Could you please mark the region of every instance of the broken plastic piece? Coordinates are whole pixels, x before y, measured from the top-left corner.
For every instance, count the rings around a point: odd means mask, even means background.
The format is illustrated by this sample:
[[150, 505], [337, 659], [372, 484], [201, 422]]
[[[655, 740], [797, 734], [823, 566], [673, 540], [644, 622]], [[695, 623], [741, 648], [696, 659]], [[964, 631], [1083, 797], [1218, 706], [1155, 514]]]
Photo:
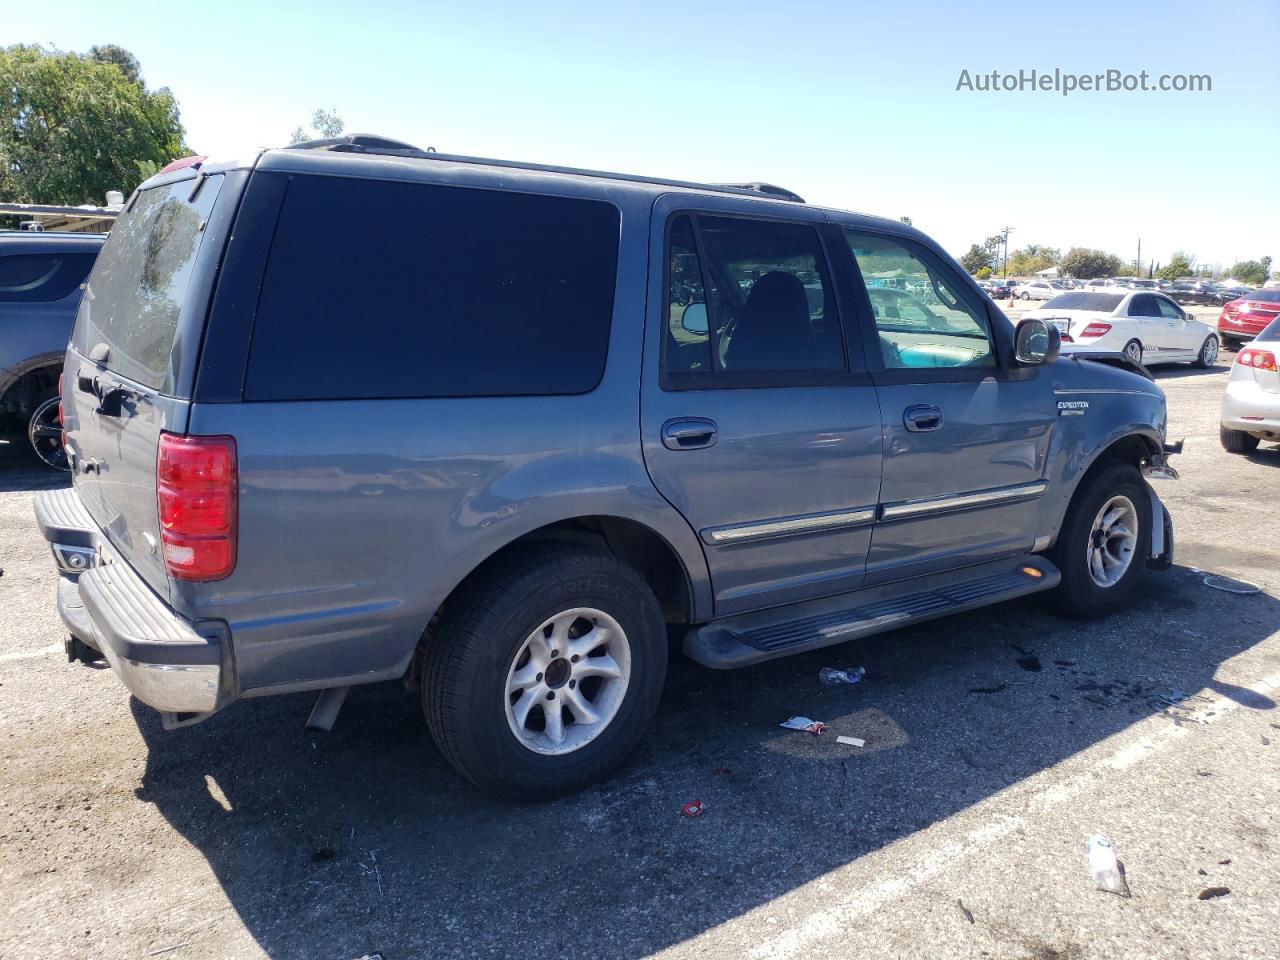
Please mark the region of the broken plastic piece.
[[857, 684], [865, 675], [865, 669], [861, 666], [851, 668], [839, 669], [824, 666], [819, 672], [818, 678], [820, 683], [829, 686]]
[[837, 743], [861, 747], [865, 745], [865, 740], [853, 737], [840, 735], [842, 736], [837, 736]]
[[1210, 887], [1203, 890], [1197, 895], [1197, 899], [1202, 900], [1208, 900], [1228, 895], [1231, 891], [1226, 887]]
[[701, 815], [705, 810], [705, 805], [700, 801], [691, 801], [683, 804], [681, 809], [684, 816], [689, 817], [695, 817]]
[[795, 716], [779, 725], [784, 728], [802, 731], [809, 732], [815, 735], [820, 735], [825, 731], [826, 725], [820, 721], [811, 720], [810, 718], [801, 716]]
[[1127, 898], [1130, 894], [1123, 868], [1117, 859], [1111, 841], [1105, 835], [1095, 834], [1089, 840], [1087, 846], [1090, 869], [1098, 889]]
[[1256, 584], [1219, 575], [1206, 575], [1203, 579], [1203, 583], [1211, 588], [1235, 594], [1244, 595], [1255, 594], [1261, 591], [1261, 587]]

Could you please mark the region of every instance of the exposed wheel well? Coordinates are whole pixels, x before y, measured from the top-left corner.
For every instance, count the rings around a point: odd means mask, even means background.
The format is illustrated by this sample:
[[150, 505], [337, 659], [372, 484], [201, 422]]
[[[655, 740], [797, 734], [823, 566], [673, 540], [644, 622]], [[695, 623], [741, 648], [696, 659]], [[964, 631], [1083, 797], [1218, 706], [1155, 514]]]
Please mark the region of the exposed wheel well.
[[55, 392], [61, 369], [61, 363], [34, 368], [19, 376], [0, 396], [0, 416], [8, 429], [25, 429], [27, 421], [40, 403]]
[[[589, 545], [611, 553], [637, 570], [652, 589], [668, 623], [689, 623], [691, 618], [692, 596], [689, 577], [680, 558], [666, 540], [643, 524], [623, 518], [608, 516], [584, 516], [547, 525], [525, 534], [498, 551], [472, 572], [464, 583], [483, 573], [493, 563], [511, 551], [531, 543], [559, 541]], [[461, 588], [460, 584], [449, 596], [455, 596]], [[447, 597], [442, 608], [450, 602]]]
[[[1160, 452], [1154, 441], [1140, 434], [1129, 434], [1115, 441], [1101, 452], [1086, 472], [1085, 477], [1112, 463], [1119, 462], [1130, 464], [1140, 469], [1145, 461]], [[1083, 484], [1084, 477], [1080, 480]]]

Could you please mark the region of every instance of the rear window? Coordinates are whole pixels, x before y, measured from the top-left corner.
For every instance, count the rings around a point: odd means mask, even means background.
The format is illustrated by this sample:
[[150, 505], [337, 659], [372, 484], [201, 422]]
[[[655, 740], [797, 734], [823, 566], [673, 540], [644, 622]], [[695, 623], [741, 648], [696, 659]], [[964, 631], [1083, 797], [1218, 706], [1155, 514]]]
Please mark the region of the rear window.
[[60, 252], [56, 253], [0, 255], [0, 302], [48, 302], [62, 299], [78, 289], [94, 263], [94, 254], [90, 252]]
[[617, 268], [620, 213], [605, 202], [501, 191], [370, 180], [307, 176], [295, 178], [288, 187], [267, 265], [254, 326], [245, 390], [247, 400], [275, 400], [577, 394], [593, 390], [604, 373]]
[[1045, 304], [1045, 309], [1056, 309], [1094, 311], [1111, 313], [1117, 307], [1124, 298], [1124, 294], [1116, 294], [1087, 291], [1073, 291], [1054, 297]]
[[1266, 326], [1254, 339], [1257, 341], [1280, 341], [1280, 316]]
[[91, 272], [79, 308], [71, 345], [85, 356], [101, 344], [109, 350], [105, 365], [110, 371], [155, 389], [166, 388], [180, 311], [203, 235], [203, 229], [224, 178], [219, 174], [199, 181], [185, 180], [143, 191], [117, 220]]
[[1241, 296], [1242, 299], [1272, 303], [1280, 303], [1280, 288], [1268, 288], [1255, 290]]

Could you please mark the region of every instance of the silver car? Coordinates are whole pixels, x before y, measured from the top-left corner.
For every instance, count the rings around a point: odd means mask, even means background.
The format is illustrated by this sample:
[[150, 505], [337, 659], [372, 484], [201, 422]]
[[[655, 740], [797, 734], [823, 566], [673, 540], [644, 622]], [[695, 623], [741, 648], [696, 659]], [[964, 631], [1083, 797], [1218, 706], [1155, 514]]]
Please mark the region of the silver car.
[[1280, 354], [1280, 318], [1273, 321], [1251, 342], [1242, 347], [1236, 357], [1222, 402], [1220, 434], [1223, 447], [1231, 453], [1252, 453], [1262, 440], [1280, 442], [1280, 375], [1277, 365]]

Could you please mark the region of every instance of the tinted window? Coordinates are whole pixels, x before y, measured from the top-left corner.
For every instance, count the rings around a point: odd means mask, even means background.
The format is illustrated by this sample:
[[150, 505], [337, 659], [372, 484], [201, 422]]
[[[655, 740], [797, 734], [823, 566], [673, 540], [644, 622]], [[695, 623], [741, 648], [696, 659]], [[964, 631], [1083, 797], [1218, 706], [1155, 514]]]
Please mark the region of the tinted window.
[[1255, 338], [1256, 341], [1280, 341], [1280, 317], [1268, 324]]
[[[985, 312], [940, 264], [920, 248], [886, 237], [847, 230], [846, 235], [867, 287], [886, 369], [902, 369], [952, 367], [987, 367], [995, 365], [995, 353], [989, 334]], [[906, 289], [891, 289], [876, 282], [895, 278]]]
[[833, 290], [817, 229], [807, 225], [735, 218], [700, 216], [697, 220], [710, 286], [710, 313], [714, 349], [720, 370], [730, 373], [759, 373], [845, 370], [843, 339]]
[[602, 202], [508, 192], [371, 180], [300, 176], [288, 187], [267, 265], [254, 328], [245, 393], [250, 400], [398, 397], [573, 394], [591, 391], [603, 376], [612, 314], [620, 217], [615, 207]]
[[1259, 301], [1271, 303], [1280, 303], [1280, 288], [1269, 288], [1267, 289], [1259, 289], [1243, 295], [1242, 298], [1254, 301]]
[[712, 355], [704, 283], [690, 216], [680, 216], [673, 221], [669, 235], [668, 252], [668, 337], [666, 347], [665, 370], [675, 373], [689, 373], [708, 372], [712, 370]]
[[1183, 315], [1182, 311], [1171, 301], [1163, 297], [1153, 297], [1156, 303], [1158, 310], [1163, 317], [1171, 319], [1181, 319]]
[[1117, 307], [1124, 298], [1124, 294], [1105, 293], [1086, 291], [1064, 293], [1049, 300], [1045, 305], [1044, 309], [1082, 310], [1104, 312], [1110, 313]]
[[19, 254], [0, 257], [0, 302], [24, 302], [60, 300], [79, 288], [93, 264], [95, 254], [74, 252], [51, 254]]
[[1136, 317], [1157, 317], [1161, 315], [1156, 302], [1156, 298], [1149, 294], [1138, 294], [1133, 296], [1128, 309], [1128, 315]]
[[143, 191], [113, 225], [111, 236], [97, 258], [82, 297], [72, 343], [84, 355], [101, 343], [109, 349], [107, 369], [156, 389], [166, 384], [180, 310], [203, 234], [203, 228], [224, 177], [208, 176], [192, 201], [193, 180], [185, 180]]

